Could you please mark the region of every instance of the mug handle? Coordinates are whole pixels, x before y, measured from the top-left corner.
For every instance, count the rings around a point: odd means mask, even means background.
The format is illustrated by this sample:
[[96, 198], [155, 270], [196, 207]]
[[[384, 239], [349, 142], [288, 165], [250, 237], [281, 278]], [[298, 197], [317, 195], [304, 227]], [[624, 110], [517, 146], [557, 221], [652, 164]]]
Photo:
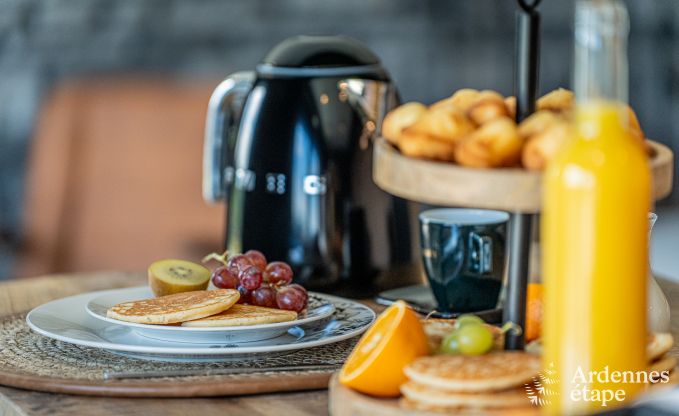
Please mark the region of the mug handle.
[[470, 258], [470, 263], [469, 267], [471, 272], [476, 273], [483, 274], [492, 272], [493, 267], [492, 258], [492, 238], [488, 236], [482, 236], [475, 233], [471, 232], [469, 236]]

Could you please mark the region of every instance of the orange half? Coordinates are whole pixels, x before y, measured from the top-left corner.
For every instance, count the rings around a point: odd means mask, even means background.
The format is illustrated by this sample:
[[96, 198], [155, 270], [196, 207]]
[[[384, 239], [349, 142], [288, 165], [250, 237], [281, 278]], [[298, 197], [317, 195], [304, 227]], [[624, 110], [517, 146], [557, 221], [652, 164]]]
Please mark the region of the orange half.
[[344, 385], [363, 393], [380, 397], [395, 397], [400, 395], [400, 385], [407, 380], [403, 370], [405, 366], [409, 364], [416, 358], [429, 353], [427, 338], [417, 315], [402, 301], [398, 301], [386, 309], [377, 319], [371, 328], [362, 336], [339, 373], [339, 381]]

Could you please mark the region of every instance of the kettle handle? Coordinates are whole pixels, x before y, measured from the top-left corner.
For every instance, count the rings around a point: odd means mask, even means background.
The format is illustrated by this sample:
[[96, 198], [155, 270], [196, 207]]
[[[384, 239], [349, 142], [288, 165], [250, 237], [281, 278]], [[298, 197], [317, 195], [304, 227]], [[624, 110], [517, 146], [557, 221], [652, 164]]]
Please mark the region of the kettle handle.
[[228, 160], [234, 149], [236, 136], [233, 131], [238, 125], [244, 102], [254, 83], [255, 75], [253, 71], [241, 71], [232, 74], [219, 84], [211, 96], [208, 106], [204, 140], [203, 165], [203, 197], [205, 201], [212, 203], [224, 201], [227, 197], [226, 184], [229, 179], [228, 167]]

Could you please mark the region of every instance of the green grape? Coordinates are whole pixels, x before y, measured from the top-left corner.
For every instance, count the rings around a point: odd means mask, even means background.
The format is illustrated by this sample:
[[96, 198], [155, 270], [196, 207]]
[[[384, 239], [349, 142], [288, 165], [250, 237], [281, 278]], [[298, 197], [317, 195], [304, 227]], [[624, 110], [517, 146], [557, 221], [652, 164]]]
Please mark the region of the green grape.
[[459, 352], [465, 355], [481, 355], [491, 350], [493, 346], [493, 336], [490, 330], [483, 324], [473, 324], [469, 323], [461, 327], [457, 330], [457, 340]]
[[459, 351], [458, 330], [454, 330], [447, 335], [443, 339], [440, 346], [440, 352], [447, 354], [459, 354], [460, 350]]
[[462, 315], [457, 318], [455, 323], [454, 328], [458, 329], [462, 327], [463, 326], [470, 324], [485, 324], [485, 322], [479, 317], [475, 315], [469, 314], [464, 314], [466, 315]]

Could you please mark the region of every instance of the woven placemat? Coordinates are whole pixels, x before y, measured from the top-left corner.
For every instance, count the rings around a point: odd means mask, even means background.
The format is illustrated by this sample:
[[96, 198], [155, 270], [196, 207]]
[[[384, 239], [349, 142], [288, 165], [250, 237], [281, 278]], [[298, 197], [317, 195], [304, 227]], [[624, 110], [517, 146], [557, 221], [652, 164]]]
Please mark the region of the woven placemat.
[[104, 378], [105, 371], [124, 372], [188, 371], [213, 370], [232, 368], [263, 368], [300, 365], [342, 364], [359, 338], [350, 339], [333, 344], [296, 351], [288, 354], [247, 361], [223, 362], [172, 362], [150, 361], [127, 357], [99, 349], [74, 345], [38, 335], [30, 330], [25, 321], [25, 313], [6, 317], [0, 319], [0, 384], [13, 387], [52, 392], [77, 394], [130, 397], [192, 397], [248, 394], [317, 389], [326, 388], [333, 370], [324, 370], [277, 372], [262, 372], [243, 374], [211, 375], [108, 380]]

